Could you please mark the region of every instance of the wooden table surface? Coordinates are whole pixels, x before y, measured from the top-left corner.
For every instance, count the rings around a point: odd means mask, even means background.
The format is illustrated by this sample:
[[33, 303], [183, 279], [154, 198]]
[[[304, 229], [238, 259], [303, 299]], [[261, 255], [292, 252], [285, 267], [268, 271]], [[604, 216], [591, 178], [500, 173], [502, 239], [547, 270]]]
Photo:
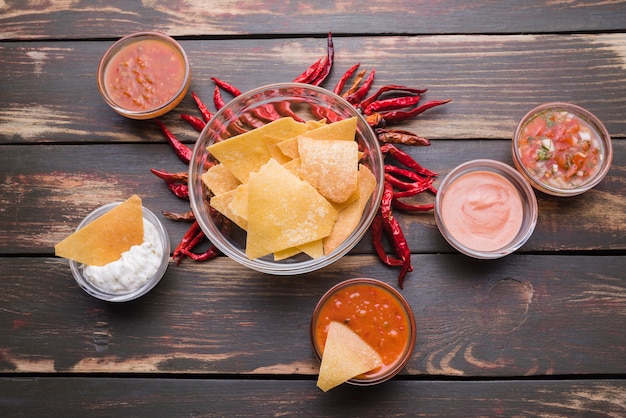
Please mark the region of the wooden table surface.
[[[0, 410], [3, 416], [83, 415], [184, 416], [626, 416], [626, 1], [473, 1], [283, 2], [262, 0], [231, 2], [207, 0], [195, 2], [0, 2]], [[67, 261], [54, 256], [53, 247], [96, 207], [137, 193], [162, 219], [174, 247], [189, 225], [164, 219], [161, 210], [183, 212], [189, 203], [175, 198], [149, 168], [185, 171], [153, 121], [132, 121], [108, 109], [98, 92], [94, 75], [101, 55], [117, 38], [138, 30], [161, 30], [180, 40], [192, 63], [192, 90], [210, 104], [216, 76], [246, 90], [269, 83], [290, 81], [325, 53], [327, 32], [333, 32], [336, 62], [324, 86], [330, 89], [352, 64], [377, 71], [373, 88], [392, 83], [428, 88], [427, 99], [452, 99], [451, 103], [396, 126], [432, 139], [431, 147], [405, 147], [421, 164], [440, 173], [437, 185], [455, 165], [481, 156], [511, 164], [510, 139], [518, 120], [535, 105], [551, 101], [570, 101], [589, 109], [602, 120], [613, 138], [614, 160], [608, 176], [594, 189], [575, 198], [557, 198], [538, 193], [539, 219], [533, 236], [518, 252], [498, 260], [478, 261], [459, 254], [440, 236], [432, 213], [397, 214], [410, 244], [415, 270], [407, 276], [403, 292], [415, 312], [418, 333], [415, 351], [404, 372], [385, 384], [368, 388], [345, 385], [323, 394], [315, 385], [319, 366], [309, 340], [309, 319], [319, 297], [335, 283], [354, 276], [374, 277], [396, 285], [397, 270], [386, 268], [375, 256], [369, 234], [346, 258], [313, 274], [281, 278], [251, 271], [223, 256], [206, 263], [172, 263], [160, 284], [149, 294], [131, 303], [109, 304], [86, 295], [73, 280]], [[200, 116], [189, 93], [175, 110], [160, 119], [180, 138], [191, 146], [198, 135], [180, 117], [181, 112]]]

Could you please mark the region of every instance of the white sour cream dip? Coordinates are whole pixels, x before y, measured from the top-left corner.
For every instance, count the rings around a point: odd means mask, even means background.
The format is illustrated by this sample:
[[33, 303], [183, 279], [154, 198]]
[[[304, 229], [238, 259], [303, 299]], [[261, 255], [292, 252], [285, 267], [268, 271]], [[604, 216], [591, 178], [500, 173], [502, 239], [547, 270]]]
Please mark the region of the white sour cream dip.
[[156, 273], [161, 263], [163, 252], [163, 247], [156, 227], [144, 218], [143, 222], [144, 228], [144, 242], [140, 245], [135, 245], [121, 255], [120, 259], [102, 266], [82, 266], [83, 274], [87, 280], [100, 289], [110, 293], [123, 294], [131, 292], [140, 288]]

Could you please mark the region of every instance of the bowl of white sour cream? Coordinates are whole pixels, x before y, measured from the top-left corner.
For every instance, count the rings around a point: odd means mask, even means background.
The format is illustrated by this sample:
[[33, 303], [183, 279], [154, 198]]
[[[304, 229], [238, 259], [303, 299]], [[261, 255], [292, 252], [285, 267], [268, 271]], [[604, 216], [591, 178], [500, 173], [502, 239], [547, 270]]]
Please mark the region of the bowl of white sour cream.
[[[162, 224], [153, 212], [142, 206], [144, 232], [143, 243], [139, 245], [134, 245], [117, 260], [101, 266], [89, 266], [70, 260], [70, 268], [75, 279], [81, 288], [90, 295], [106, 301], [117, 302], [130, 301], [146, 294], [158, 284], [168, 267], [170, 255], [170, 244], [168, 235]], [[100, 207], [92, 212], [79, 224], [78, 229], [80, 229], [117, 206], [121, 202], [115, 202]]]

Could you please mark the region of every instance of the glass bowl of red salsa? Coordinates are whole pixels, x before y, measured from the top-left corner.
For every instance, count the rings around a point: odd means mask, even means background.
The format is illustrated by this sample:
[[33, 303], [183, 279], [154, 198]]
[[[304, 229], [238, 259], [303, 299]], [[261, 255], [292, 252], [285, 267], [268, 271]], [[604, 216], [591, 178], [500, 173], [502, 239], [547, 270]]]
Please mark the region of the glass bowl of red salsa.
[[416, 331], [415, 317], [409, 304], [402, 294], [390, 285], [377, 279], [367, 278], [354, 278], [342, 282], [334, 286], [322, 296], [313, 313], [310, 329], [311, 339], [316, 356], [321, 360], [330, 323], [334, 321], [341, 322], [350, 328], [379, 353], [383, 361], [383, 366], [349, 380], [348, 383], [359, 386], [375, 385], [389, 380], [403, 369], [411, 357], [415, 345]]
[[598, 118], [582, 107], [568, 103], [554, 102], [540, 105], [526, 114], [516, 128], [512, 143], [512, 152], [515, 166], [534, 188], [547, 194], [564, 197], [578, 195], [587, 191], [597, 185], [609, 171], [613, 155], [611, 139], [607, 130]]
[[106, 103], [119, 114], [134, 119], [150, 119], [163, 115], [177, 106], [188, 91], [191, 78], [191, 71], [189, 61], [183, 48], [176, 40], [162, 33], [147, 31], [134, 33], [121, 38], [106, 51], [99, 64], [97, 75], [98, 88]]

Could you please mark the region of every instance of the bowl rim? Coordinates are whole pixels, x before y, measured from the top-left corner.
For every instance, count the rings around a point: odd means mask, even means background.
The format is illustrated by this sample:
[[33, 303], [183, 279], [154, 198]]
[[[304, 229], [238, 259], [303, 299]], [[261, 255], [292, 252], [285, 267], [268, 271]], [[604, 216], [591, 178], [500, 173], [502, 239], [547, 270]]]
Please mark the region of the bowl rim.
[[[74, 278], [77, 283], [85, 292], [94, 297], [109, 302], [124, 302], [136, 299], [144, 295], [154, 288], [161, 280], [165, 273], [169, 265], [171, 246], [167, 232], [162, 223], [152, 211], [142, 205], [142, 218], [154, 225], [157, 230], [162, 246], [162, 256], [160, 265], [152, 278], [148, 279], [144, 285], [128, 293], [114, 293], [108, 292], [94, 285], [88, 280], [84, 276], [82, 272], [82, 264], [73, 260], [69, 260], [70, 269]], [[90, 212], [79, 224], [76, 229], [77, 231], [95, 220], [123, 202], [119, 201], [106, 204], [99, 207]]]
[[[544, 193], [561, 197], [567, 197], [579, 195], [591, 189], [601, 182], [609, 171], [611, 167], [613, 156], [612, 141], [609, 132], [599, 118], [588, 110], [578, 105], [567, 102], [554, 101], [541, 104], [528, 111], [520, 120], [515, 129], [512, 141], [512, 152], [514, 164], [516, 168], [534, 188]], [[602, 165], [596, 174], [581, 186], [569, 189], [564, 189], [552, 186], [541, 181], [527, 169], [525, 165], [521, 162], [521, 158], [517, 144], [521, 131], [527, 122], [534, 116], [540, 113], [552, 109], [560, 109], [570, 111], [588, 123], [598, 134], [604, 150]]]
[[[132, 119], [149, 119], [161, 116], [174, 108], [184, 97], [189, 88], [191, 79], [191, 69], [190, 62], [186, 53], [181, 44], [172, 37], [162, 32], [156, 31], [139, 31], [124, 36], [117, 40], [106, 50], [98, 64], [97, 73], [97, 81], [98, 89], [105, 102], [117, 113]], [[148, 39], [159, 39], [174, 48], [180, 55], [183, 61], [184, 73], [183, 82], [178, 90], [171, 98], [161, 105], [151, 109], [141, 110], [135, 110], [127, 109], [121, 106], [114, 101], [109, 94], [106, 86], [105, 79], [106, 70], [111, 59], [121, 50], [128, 45], [144, 40], [143, 38]]]
[[[479, 259], [494, 259], [503, 257], [516, 251], [524, 245], [533, 233], [538, 219], [538, 204], [534, 190], [522, 175], [513, 167], [500, 161], [491, 159], [474, 159], [460, 164], [453, 168], [443, 180], [440, 185], [435, 201], [435, 221], [444, 239], [453, 247], [460, 252], [468, 256]], [[448, 230], [442, 217], [441, 212], [442, 199], [446, 192], [447, 186], [463, 175], [475, 171], [488, 171], [501, 175], [514, 186], [520, 195], [524, 208], [522, 225], [513, 240], [501, 248], [491, 251], [479, 251], [466, 246], [457, 240]]]
[[[367, 231], [378, 210], [383, 190], [383, 181], [384, 171], [383, 156], [376, 135], [361, 113], [343, 98], [330, 91], [320, 87], [308, 84], [288, 82], [289, 83], [273, 83], [252, 89], [236, 97], [221, 109], [216, 112], [200, 134], [195, 144], [189, 166], [189, 191], [191, 207], [196, 220], [211, 242], [223, 253], [240, 264], [257, 271], [274, 275], [292, 275], [309, 273], [327, 266], [338, 260], [356, 246]], [[375, 189], [357, 227], [332, 253], [316, 259], [309, 259], [297, 262], [287, 262], [283, 263], [257, 259], [250, 260], [243, 252], [218, 236], [213, 225], [209, 225], [200, 214], [202, 209], [200, 205], [204, 205], [203, 199], [196, 199], [198, 195], [203, 197], [202, 184], [200, 179], [201, 173], [196, 173], [196, 168], [204, 163], [202, 156], [207, 155], [206, 146], [211, 145], [212, 141], [202, 146], [201, 139], [206, 136], [211, 129], [212, 122], [217, 121], [234, 106], [266, 91], [273, 91], [279, 89], [305, 89], [313, 91], [319, 95], [328, 96], [341, 103], [357, 118], [366, 131], [361, 136], [369, 135], [372, 140], [368, 147], [372, 149], [375, 155], [370, 157], [371, 163], [377, 166], [371, 172], [380, 172]]]
[[310, 320], [310, 340], [315, 354], [318, 360], [321, 361], [322, 356], [316, 343], [315, 332], [316, 321], [319, 316], [321, 309], [333, 294], [342, 289], [357, 284], [368, 284], [372, 286], [378, 287], [388, 292], [392, 297], [396, 298], [405, 311], [409, 325], [409, 340], [405, 350], [401, 356], [396, 360], [396, 364], [384, 374], [365, 379], [353, 378], [348, 380], [347, 383], [358, 386], [368, 386], [382, 383], [390, 379], [399, 373], [406, 365], [412, 356], [416, 345], [417, 327], [414, 313], [407, 299], [395, 288], [391, 285], [378, 279], [366, 277], [356, 277], [339, 282], [334, 285], [321, 296], [316, 305]]

